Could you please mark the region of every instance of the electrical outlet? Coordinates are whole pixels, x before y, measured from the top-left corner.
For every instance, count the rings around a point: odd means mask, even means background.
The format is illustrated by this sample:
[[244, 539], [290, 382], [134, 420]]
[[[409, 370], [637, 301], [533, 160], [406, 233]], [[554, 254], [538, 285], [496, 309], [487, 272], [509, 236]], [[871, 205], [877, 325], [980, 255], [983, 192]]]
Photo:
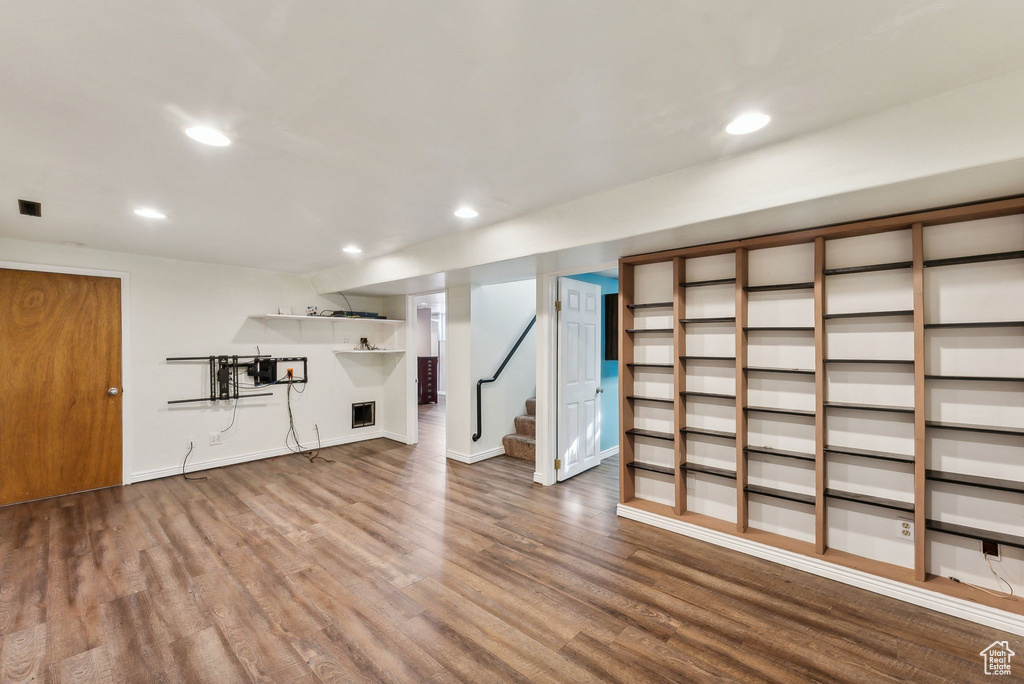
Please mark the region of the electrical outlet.
[[999, 544], [993, 541], [983, 540], [982, 543], [982, 553], [985, 558], [991, 561], [1000, 561], [1000, 555]]
[[215, 433], [210, 433], [209, 438], [209, 445], [213, 446], [222, 444], [222, 435], [219, 431]]
[[914, 523], [912, 520], [904, 518], [897, 518], [898, 528], [898, 537], [905, 540], [910, 541], [914, 541]]
[[344, 344], [348, 344], [351, 343], [351, 338], [347, 336], [344, 336], [342, 339], [342, 343]]

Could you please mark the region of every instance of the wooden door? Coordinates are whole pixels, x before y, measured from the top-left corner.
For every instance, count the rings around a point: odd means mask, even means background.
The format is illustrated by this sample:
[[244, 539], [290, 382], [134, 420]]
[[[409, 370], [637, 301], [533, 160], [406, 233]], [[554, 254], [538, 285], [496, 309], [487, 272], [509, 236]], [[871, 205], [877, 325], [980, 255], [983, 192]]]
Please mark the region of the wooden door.
[[0, 505], [121, 484], [122, 477], [121, 299], [119, 279], [18, 270], [0, 269], [0, 354], [4, 371], [0, 373]]
[[599, 349], [601, 321], [601, 286], [565, 278], [559, 278], [559, 298], [561, 305], [558, 328], [558, 369], [559, 415], [558, 452], [562, 467], [557, 471], [557, 479], [561, 481], [600, 464], [600, 443], [601, 421], [600, 397], [601, 363]]

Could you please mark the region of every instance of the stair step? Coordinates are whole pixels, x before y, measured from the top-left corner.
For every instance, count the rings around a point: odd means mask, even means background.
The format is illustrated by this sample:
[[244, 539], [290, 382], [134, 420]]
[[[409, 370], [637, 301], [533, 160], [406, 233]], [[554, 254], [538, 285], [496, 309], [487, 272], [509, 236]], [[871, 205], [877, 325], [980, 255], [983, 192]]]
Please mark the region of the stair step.
[[528, 416], [536, 416], [536, 398], [534, 397], [526, 400], [526, 412]]
[[533, 438], [517, 434], [512, 434], [502, 437], [502, 444], [506, 454], [511, 457], [531, 462], [535, 462], [536, 448], [536, 444]]
[[536, 435], [536, 416], [530, 415], [522, 415], [515, 417], [514, 422], [515, 428], [517, 434], [530, 437], [535, 439]]

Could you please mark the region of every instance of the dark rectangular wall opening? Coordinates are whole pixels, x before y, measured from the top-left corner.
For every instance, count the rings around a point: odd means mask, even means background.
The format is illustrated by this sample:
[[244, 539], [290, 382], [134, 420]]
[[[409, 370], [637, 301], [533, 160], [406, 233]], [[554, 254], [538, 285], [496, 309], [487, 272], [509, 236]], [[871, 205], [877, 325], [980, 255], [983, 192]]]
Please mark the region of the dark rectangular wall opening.
[[352, 405], [352, 427], [355, 428], [371, 426], [375, 425], [375, 402], [365, 402]]

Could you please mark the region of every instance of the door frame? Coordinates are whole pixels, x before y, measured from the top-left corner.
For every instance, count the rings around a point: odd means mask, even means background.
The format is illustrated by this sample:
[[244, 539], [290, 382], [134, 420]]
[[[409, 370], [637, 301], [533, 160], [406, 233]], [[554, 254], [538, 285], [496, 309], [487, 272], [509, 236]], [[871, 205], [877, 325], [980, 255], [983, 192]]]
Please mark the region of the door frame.
[[122, 435], [122, 486], [132, 484], [134, 435], [131, 426], [132, 401], [123, 401], [124, 396], [134, 397], [130, 361], [129, 288], [130, 272], [23, 262], [0, 261], [0, 268], [13, 270], [34, 271], [59, 274], [114, 278], [120, 279], [121, 339]]
[[554, 465], [557, 453], [558, 398], [557, 394], [558, 382], [558, 353], [557, 346], [558, 324], [555, 304], [558, 294], [558, 278], [613, 268], [618, 271], [618, 260], [601, 262], [591, 265], [584, 265], [538, 275], [537, 280], [537, 427], [535, 472], [533, 478], [536, 483], [547, 486], [557, 483]]
[[[447, 313], [447, 287], [441, 287], [406, 295], [406, 348], [407, 372], [406, 377], [407, 433], [406, 444], [412, 445], [419, 443], [418, 428], [418, 376], [416, 358], [414, 346], [418, 341], [418, 323], [416, 299], [421, 296], [437, 294], [443, 294], [445, 301], [445, 309]], [[447, 413], [445, 418], [447, 430]]]

